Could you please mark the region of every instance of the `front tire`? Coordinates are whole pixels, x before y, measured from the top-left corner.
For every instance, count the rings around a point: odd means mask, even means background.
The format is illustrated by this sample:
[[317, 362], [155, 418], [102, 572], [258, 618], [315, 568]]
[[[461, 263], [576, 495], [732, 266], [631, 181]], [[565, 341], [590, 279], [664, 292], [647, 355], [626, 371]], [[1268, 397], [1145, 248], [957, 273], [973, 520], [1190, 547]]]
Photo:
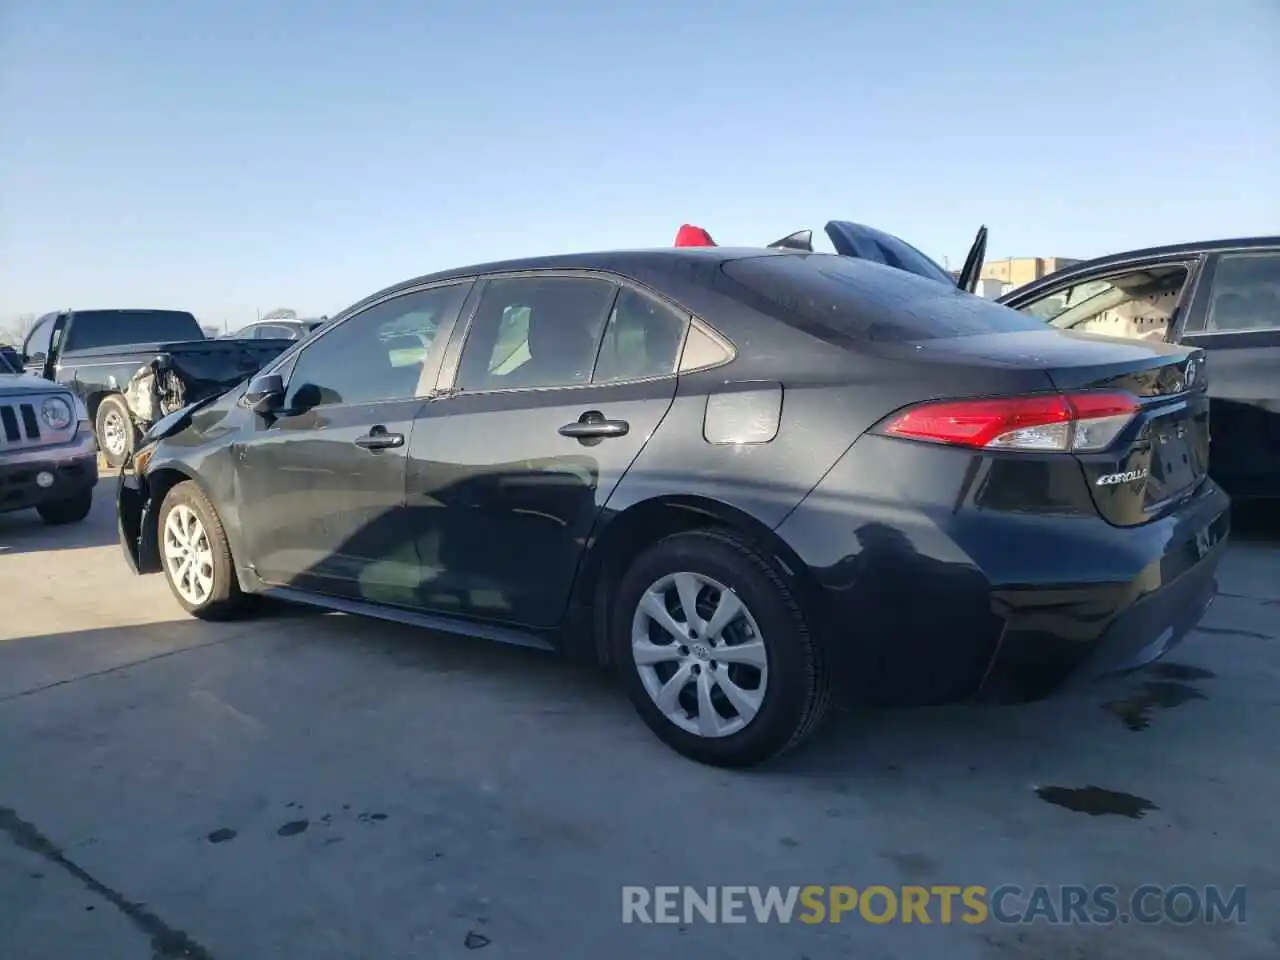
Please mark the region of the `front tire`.
[[238, 584], [227, 536], [215, 509], [197, 485], [191, 481], [185, 481], [174, 486], [164, 499], [158, 519], [159, 552], [166, 580], [175, 598], [189, 614], [204, 620], [224, 620], [234, 618], [246, 609], [248, 599]]
[[138, 432], [123, 398], [117, 395], [111, 395], [102, 399], [95, 417], [95, 435], [99, 449], [110, 468], [120, 468], [138, 441]]
[[88, 516], [92, 507], [92, 488], [67, 499], [38, 504], [36, 508], [38, 514], [46, 525], [56, 526], [81, 522]]
[[800, 744], [819, 724], [829, 703], [829, 685], [820, 650], [795, 592], [758, 547], [738, 534], [716, 530], [702, 530], [671, 535], [648, 549], [630, 566], [619, 586], [611, 628], [615, 658], [631, 701], [653, 733], [682, 755], [717, 767], [747, 767], [762, 763]]

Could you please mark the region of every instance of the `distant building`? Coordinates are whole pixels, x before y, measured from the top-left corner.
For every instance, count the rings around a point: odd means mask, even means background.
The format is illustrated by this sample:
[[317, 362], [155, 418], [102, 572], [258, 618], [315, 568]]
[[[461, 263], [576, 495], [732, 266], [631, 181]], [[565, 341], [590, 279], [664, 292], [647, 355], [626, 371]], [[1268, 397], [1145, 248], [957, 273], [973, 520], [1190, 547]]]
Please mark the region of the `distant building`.
[[1016, 288], [1078, 263], [1079, 259], [1060, 257], [1020, 257], [986, 262], [983, 267], [977, 292], [981, 296], [994, 298]]
[[[994, 299], [1015, 288], [1082, 261], [1078, 259], [1059, 257], [1044, 257], [1034, 258], [1026, 257], [989, 261], [984, 264], [975, 293], [980, 296]], [[959, 281], [960, 270], [949, 270], [952, 277]]]

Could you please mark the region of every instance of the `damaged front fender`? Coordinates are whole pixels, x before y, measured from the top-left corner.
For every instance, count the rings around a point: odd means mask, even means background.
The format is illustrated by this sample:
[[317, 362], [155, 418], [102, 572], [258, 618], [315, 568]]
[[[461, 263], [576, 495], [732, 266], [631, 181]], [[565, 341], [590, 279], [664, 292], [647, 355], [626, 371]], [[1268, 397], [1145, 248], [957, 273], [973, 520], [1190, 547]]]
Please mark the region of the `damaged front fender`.
[[148, 528], [152, 506], [145, 478], [135, 473], [131, 461], [125, 463], [120, 470], [117, 487], [117, 524], [119, 541], [129, 567], [136, 574], [158, 573], [161, 568], [156, 537], [143, 537], [143, 531]]

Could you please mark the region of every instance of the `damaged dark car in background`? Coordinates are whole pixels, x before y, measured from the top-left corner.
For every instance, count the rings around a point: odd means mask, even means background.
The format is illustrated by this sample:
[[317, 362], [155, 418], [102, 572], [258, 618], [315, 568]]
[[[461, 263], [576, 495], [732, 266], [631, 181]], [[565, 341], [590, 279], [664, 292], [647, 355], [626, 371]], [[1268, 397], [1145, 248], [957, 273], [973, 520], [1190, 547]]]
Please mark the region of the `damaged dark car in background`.
[[245, 379], [294, 344], [291, 339], [263, 340], [208, 339], [191, 312], [149, 309], [112, 309], [108, 310], [66, 310], [42, 315], [25, 339], [18, 359], [28, 373], [65, 386], [83, 402], [90, 418], [98, 446], [109, 466], [119, 467], [154, 421], [206, 397], [219, 395]]

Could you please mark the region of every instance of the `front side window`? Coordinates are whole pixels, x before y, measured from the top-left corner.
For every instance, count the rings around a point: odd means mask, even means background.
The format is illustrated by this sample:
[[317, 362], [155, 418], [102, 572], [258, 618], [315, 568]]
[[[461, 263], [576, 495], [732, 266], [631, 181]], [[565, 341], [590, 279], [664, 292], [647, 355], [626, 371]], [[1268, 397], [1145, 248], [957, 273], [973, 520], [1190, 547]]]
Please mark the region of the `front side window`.
[[1126, 339], [1149, 340], [1165, 340], [1189, 273], [1184, 266], [1166, 266], [1146, 269], [1104, 279], [1087, 280], [1066, 288], [1060, 288], [1042, 298], [1020, 308], [1021, 312], [1063, 329]]
[[1218, 262], [1213, 280], [1206, 326], [1207, 330], [1217, 332], [1242, 331], [1280, 328], [1280, 253], [1272, 252], [1261, 254], [1224, 255]]
[[463, 282], [407, 294], [373, 305], [302, 348], [293, 361], [285, 407], [301, 411], [322, 405], [355, 404], [405, 399], [426, 395], [434, 386], [433, 365], [427, 362], [439, 342], [438, 333], [456, 316], [471, 284]]
[[610, 280], [578, 277], [520, 277], [492, 280], [485, 286], [461, 354], [457, 386], [467, 391], [582, 385], [588, 383], [617, 288]]

